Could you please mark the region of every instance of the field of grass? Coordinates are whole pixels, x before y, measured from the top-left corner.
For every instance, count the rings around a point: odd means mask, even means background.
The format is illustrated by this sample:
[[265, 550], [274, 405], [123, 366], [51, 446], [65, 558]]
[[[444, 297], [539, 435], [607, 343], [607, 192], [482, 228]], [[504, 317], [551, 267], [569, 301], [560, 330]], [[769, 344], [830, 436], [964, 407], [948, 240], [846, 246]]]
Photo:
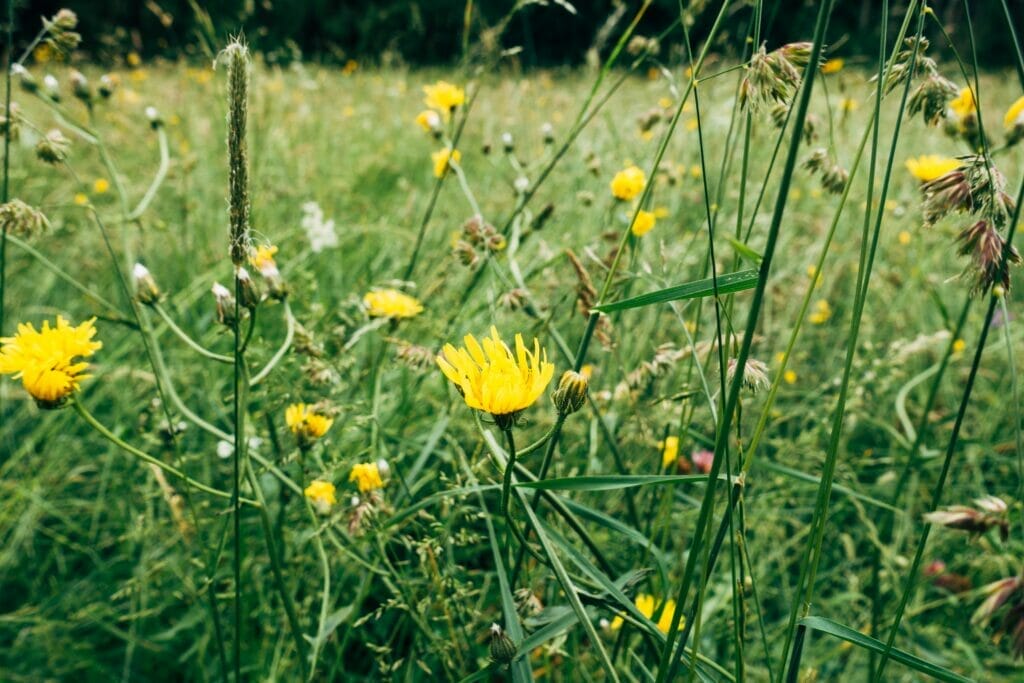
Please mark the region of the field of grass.
[[[743, 70], [711, 53], [694, 92], [686, 69], [623, 54], [611, 70], [484, 71], [252, 66], [248, 97], [250, 227], [254, 245], [273, 245], [287, 297], [265, 297], [238, 326], [251, 388], [237, 392], [234, 326], [219, 323], [211, 285], [235, 283], [229, 252], [226, 66], [149, 63], [117, 69], [118, 88], [88, 108], [72, 95], [67, 64], [25, 62], [38, 82], [51, 71], [60, 80], [60, 102], [13, 89], [22, 122], [10, 150], [10, 194], [43, 211], [50, 227], [31, 238], [11, 228], [6, 248], [3, 333], [62, 316], [76, 325], [95, 316], [99, 348], [79, 389], [59, 410], [40, 409], [16, 378], [0, 379], [0, 681], [232, 680], [237, 662], [243, 680], [666, 680], [784, 680], [928, 680], [1014, 680], [1024, 588], [986, 619], [976, 613], [997, 582], [1021, 574], [1022, 457], [1017, 374], [1024, 338], [1015, 316], [1019, 289], [975, 292], [956, 235], [977, 218], [954, 213], [924, 227], [921, 184], [904, 166], [912, 156], [971, 154], [968, 143], [901, 112], [902, 82], [883, 98], [873, 140], [877, 64], [866, 62], [815, 76], [805, 118], [796, 102], [784, 132], [769, 112], [736, 105]], [[469, 406], [433, 360], [444, 344], [487, 335], [493, 324], [509, 345], [517, 332], [545, 349], [555, 377], [511, 429]], [[1024, 172], [1024, 146], [1004, 145], [1003, 114], [1023, 93], [1015, 71], [972, 76], [990, 157], [1015, 198]], [[441, 78], [466, 89], [467, 100], [434, 136], [416, 124], [425, 86]], [[639, 199], [658, 219], [643, 237], [629, 234], [637, 204], [612, 197], [612, 177], [634, 163], [648, 178]], [[378, 288], [400, 289], [422, 302], [422, 313], [403, 319], [370, 316], [364, 295]], [[559, 416], [549, 396], [574, 363], [589, 380], [588, 400], [577, 413]], [[286, 408], [301, 401], [334, 418], [325, 435], [302, 443], [286, 424]], [[851, 175], [847, 194], [830, 193], [803, 163], [819, 147]], [[125, 291], [136, 262], [146, 265], [161, 293], [160, 302], [132, 303]], [[968, 82], [935, 26], [925, 25], [940, 72], [961, 88]], [[975, 534], [927, 522], [921, 515], [952, 505], [970, 506]], [[72, 142], [66, 161], [47, 165], [37, 158], [37, 142], [55, 127]], [[591, 307], [695, 282], [691, 298], [671, 289], [651, 304], [587, 315]], [[543, 494], [515, 485], [505, 514], [503, 483], [510, 441], [519, 452], [515, 484], [544, 478]], [[360, 492], [349, 476], [355, 464], [386, 462], [383, 487]], [[461, 159], [438, 180], [430, 158], [455, 134]], [[336, 502], [315, 506], [302, 493], [314, 479], [336, 486]], [[241, 469], [237, 537], [231, 500], [236, 462]], [[333, 221], [336, 245], [310, 243], [326, 221]], [[889, 662], [878, 670], [896, 613], [901, 619]], [[786, 165], [795, 125], [813, 129]], [[997, 495], [1009, 509], [986, 512], [972, 501]], [[669, 647], [685, 631], [687, 646], [675, 670]], [[105, 71], [76, 63], [94, 89]], [[751, 359], [734, 384], [729, 359]], [[240, 423], [248, 448], [232, 446]]]

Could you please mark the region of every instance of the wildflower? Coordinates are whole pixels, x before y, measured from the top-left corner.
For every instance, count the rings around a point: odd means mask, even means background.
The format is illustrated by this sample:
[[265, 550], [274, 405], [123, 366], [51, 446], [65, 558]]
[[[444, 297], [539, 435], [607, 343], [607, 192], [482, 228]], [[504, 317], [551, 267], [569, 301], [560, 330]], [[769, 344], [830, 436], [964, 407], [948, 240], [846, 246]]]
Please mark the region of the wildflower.
[[847, 97], [843, 97], [839, 102], [839, 109], [844, 115], [844, 116], [856, 111], [859, 106], [859, 102], [853, 98]]
[[507, 131], [501, 134], [501, 139], [503, 147], [503, 151], [507, 154], [511, 154], [514, 150], [514, 142], [512, 134]]
[[905, 163], [907, 169], [918, 180], [924, 182], [930, 182], [960, 167], [961, 163], [958, 159], [931, 154], [908, 159]]
[[634, 165], [631, 165], [615, 174], [610, 184], [611, 191], [614, 197], [619, 200], [626, 201], [632, 200], [643, 191], [646, 183], [644, 172], [638, 167]]
[[508, 430], [519, 412], [533, 404], [543, 393], [553, 376], [554, 366], [547, 361], [546, 352], [542, 351], [538, 341], [534, 339], [532, 352], [526, 348], [521, 334], [515, 336], [515, 354], [501, 339], [496, 328], [492, 326], [490, 338], [484, 338], [482, 346], [471, 334], [464, 337], [466, 348], [457, 349], [448, 343], [436, 360], [444, 375], [456, 385], [468, 406], [491, 414], [500, 428]]
[[1007, 515], [1008, 505], [1001, 499], [994, 496], [985, 496], [974, 501], [978, 509], [960, 505], [950, 506], [943, 510], [939, 510], [923, 515], [924, 520], [933, 524], [937, 524], [953, 529], [967, 531], [974, 535], [980, 535], [993, 528], [998, 528], [1003, 541], [1007, 541], [1009, 530], [1009, 523]]
[[100, 178], [95, 180], [93, 184], [93, 189], [96, 194], [104, 194], [109, 191], [110, 185], [109, 181], [104, 178]]
[[905, 246], [910, 244], [912, 240], [912, 236], [910, 232], [905, 230], [898, 233], [897, 237], [899, 244]]
[[147, 106], [144, 111], [145, 116], [150, 123], [151, 128], [156, 129], [160, 128], [163, 124], [163, 120], [158, 110], [152, 106]]
[[783, 375], [783, 379], [786, 383], [791, 385], [797, 383], [797, 375], [795, 371], [791, 370], [786, 370]]
[[965, 340], [958, 338], [953, 342], [952, 349], [953, 354], [959, 354], [963, 352], [966, 348], [966, 344]]
[[216, 314], [219, 323], [229, 326], [233, 326], [236, 320], [235, 313], [235, 299], [232, 293], [225, 287], [219, 283], [215, 282], [211, 287], [211, 291], [215, 298], [216, 306]]
[[59, 129], [52, 129], [44, 136], [38, 142], [35, 149], [37, 157], [43, 162], [51, 164], [57, 164], [66, 160], [71, 143], [63, 134]]
[[92, 99], [92, 95], [87, 78], [80, 71], [72, 70], [69, 77], [71, 83], [73, 95], [88, 105]]
[[422, 87], [425, 94], [424, 104], [429, 108], [439, 111], [447, 118], [456, 108], [465, 103], [465, 94], [463, 89], [445, 81], [438, 81], [437, 83]]
[[156, 283], [149, 270], [142, 263], [135, 263], [132, 270], [132, 274], [135, 286], [136, 297], [142, 304], [151, 305], [159, 301], [161, 297], [161, 293]]
[[326, 248], [332, 248], [338, 246], [338, 237], [335, 230], [335, 224], [333, 220], [324, 221], [324, 212], [316, 201], [309, 201], [302, 205], [303, 216], [301, 224], [310, 243], [311, 248], [314, 253], [319, 253]]
[[1024, 95], [1013, 103], [1007, 111], [1004, 118], [1004, 129], [1007, 135], [1007, 144], [1012, 145], [1024, 138]]
[[676, 436], [667, 436], [660, 445], [662, 449], [662, 469], [668, 468], [676, 463], [678, 458], [679, 444], [679, 438]]
[[655, 227], [656, 221], [656, 217], [654, 212], [643, 210], [639, 210], [631, 226], [631, 231], [634, 236], [641, 237]]
[[543, 142], [548, 145], [553, 144], [555, 140], [554, 131], [552, 124], [548, 122], [544, 122], [541, 127], [541, 134]]
[[285, 413], [286, 423], [291, 432], [295, 434], [301, 446], [305, 447], [325, 435], [333, 424], [333, 419], [316, 411], [316, 406], [308, 406], [303, 403], [296, 403], [287, 407]]
[[24, 238], [33, 237], [47, 230], [50, 226], [48, 219], [41, 211], [28, 205], [19, 199], [13, 199], [0, 205], [0, 232], [12, 234]]
[[54, 101], [58, 103], [61, 99], [59, 82], [56, 77], [51, 74], [47, 74], [43, 80], [43, 86], [47, 95]]
[[85, 206], [89, 204], [88, 196], [83, 193], [76, 193], [73, 198], [74, 203], [79, 206]]
[[[656, 625], [661, 632], [667, 634], [671, 626], [676, 607], [676, 603], [673, 599], [669, 599], [664, 604]], [[656, 605], [655, 598], [647, 594], [639, 594], [635, 599], [634, 603], [638, 611], [650, 620], [654, 616]], [[611, 630], [618, 630], [623, 625], [623, 620], [621, 616], [617, 616], [612, 622], [610, 626]], [[680, 622], [680, 627], [684, 627], [684, 621], [682, 618]]]
[[353, 59], [348, 59], [342, 69], [342, 73], [345, 75], [352, 75], [358, 68], [358, 62]]
[[381, 289], [369, 292], [363, 297], [363, 302], [369, 316], [374, 317], [383, 317], [395, 319], [410, 318], [415, 316], [423, 311], [423, 306], [417, 299], [394, 289]]
[[808, 320], [813, 324], [821, 325], [829, 320], [832, 314], [831, 306], [827, 300], [818, 300], [814, 306], [814, 311], [808, 316]]
[[140, 56], [135, 52], [131, 52], [126, 55], [125, 61], [126, 60], [127, 65], [133, 68], [140, 66], [142, 61]]
[[517, 650], [517, 646], [498, 623], [492, 623], [490, 630], [489, 658], [498, 665], [509, 665], [513, 660]]
[[358, 463], [353, 466], [349, 476], [349, 482], [355, 482], [360, 493], [367, 493], [374, 490], [383, 488], [384, 484], [379, 467], [377, 463]]
[[821, 73], [826, 74], [832, 74], [837, 73], [843, 69], [845, 65], [845, 60], [842, 58], [833, 58], [824, 62], [821, 67]]
[[311, 502], [318, 513], [322, 515], [326, 515], [330, 513], [331, 507], [337, 502], [336, 497], [336, 488], [332, 483], [320, 480], [314, 480], [304, 491], [305, 497]]
[[711, 470], [714, 460], [714, 453], [706, 449], [700, 449], [691, 453], [691, 460], [699, 471], [707, 475]]
[[571, 370], [567, 370], [560, 379], [559, 385], [551, 397], [560, 416], [566, 416], [578, 411], [586, 401], [589, 383], [587, 378], [582, 373]]
[[[767, 375], [768, 369], [764, 362], [752, 359], [746, 360], [742, 381], [742, 385], [753, 393], [755, 393], [759, 390], [768, 387], [770, 383]], [[734, 378], [736, 370], [737, 362], [737, 358], [730, 358], [728, 363], [727, 376], [730, 384]]]
[[977, 110], [973, 91], [969, 88], [964, 88], [959, 92], [958, 96], [949, 102], [949, 107], [952, 112], [957, 118], [962, 120], [968, 117], [976, 114]]
[[432, 154], [433, 168], [433, 173], [436, 178], [442, 178], [450, 167], [449, 161], [453, 161], [457, 164], [461, 159], [461, 153], [457, 150], [452, 150], [448, 148], [442, 148]]
[[113, 94], [119, 84], [119, 80], [117, 76], [112, 74], [104, 74], [99, 78], [98, 93], [105, 99], [109, 99]]
[[416, 123], [422, 127], [427, 132], [439, 133], [441, 125], [441, 118], [434, 110], [428, 109], [419, 113], [415, 119]]
[[12, 374], [15, 379], [20, 378], [25, 389], [36, 401], [40, 407], [51, 408], [59, 407], [70, 394], [77, 390], [80, 381], [90, 376], [82, 374], [88, 367], [87, 362], [76, 362], [76, 358], [92, 356], [103, 344], [98, 341], [91, 341], [96, 332], [93, 318], [73, 327], [62, 316], [57, 316], [55, 327], [50, 327], [49, 321], [44, 321], [38, 332], [31, 323], [19, 324], [17, 334], [12, 337], [0, 338], [0, 374]]

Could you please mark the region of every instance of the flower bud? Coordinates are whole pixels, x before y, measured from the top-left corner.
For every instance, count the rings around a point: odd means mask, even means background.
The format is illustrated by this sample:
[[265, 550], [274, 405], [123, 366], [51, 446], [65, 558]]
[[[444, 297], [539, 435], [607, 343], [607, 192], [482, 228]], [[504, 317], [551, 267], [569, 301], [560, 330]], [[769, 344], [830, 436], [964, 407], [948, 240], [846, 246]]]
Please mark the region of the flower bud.
[[155, 130], [159, 128], [163, 125], [163, 120], [158, 110], [152, 106], [145, 107], [145, 115], [149, 121], [151, 128]]
[[503, 149], [506, 154], [514, 152], [514, 144], [513, 137], [511, 133], [506, 131], [507, 132], [502, 133], [501, 138]]
[[553, 126], [548, 122], [544, 122], [541, 127], [541, 133], [544, 143], [549, 145], [554, 143], [555, 139]]
[[55, 101], [60, 101], [59, 82], [56, 77], [51, 74], [47, 74], [43, 80], [43, 86], [47, 95]]
[[530, 185], [530, 179], [523, 175], [517, 177], [514, 181], [514, 188], [518, 194], [524, 194], [529, 189]]
[[70, 142], [62, 133], [59, 129], [53, 129], [40, 139], [36, 146], [36, 154], [39, 159], [45, 163], [56, 164], [63, 162], [67, 157], [70, 146]]
[[70, 79], [73, 95], [87, 104], [91, 102], [92, 95], [87, 78], [79, 71], [73, 70], [70, 75]]
[[499, 625], [495, 623], [490, 626], [490, 638], [489, 654], [492, 661], [499, 665], [509, 665], [515, 657], [517, 646]]
[[103, 74], [99, 80], [98, 91], [99, 95], [105, 99], [108, 99], [112, 96], [118, 85], [118, 80], [116, 76], [109, 74]]
[[257, 307], [261, 299], [261, 295], [256, 285], [245, 268], [239, 267], [236, 270], [236, 275], [239, 285], [240, 304], [244, 307], [251, 310]]
[[386, 459], [380, 458], [376, 462], [378, 472], [381, 479], [386, 482], [390, 477], [391, 472], [389, 464]]
[[156, 283], [149, 270], [142, 263], [135, 263], [132, 272], [138, 301], [146, 305], [152, 305], [158, 302], [161, 297], [161, 293]]
[[556, 389], [551, 396], [559, 415], [566, 416], [576, 412], [582, 407], [586, 400], [589, 385], [589, 381], [582, 373], [572, 370], [567, 370], [562, 376]]
[[19, 78], [23, 90], [30, 93], [34, 93], [38, 91], [39, 86], [34, 76], [20, 63], [15, 63], [11, 68], [11, 75]]
[[235, 299], [231, 292], [225, 287], [219, 283], [214, 282], [211, 291], [215, 298], [216, 304], [216, 311], [218, 322], [230, 327], [234, 325], [236, 320], [235, 313]]
[[42, 233], [50, 227], [49, 221], [41, 211], [25, 203], [19, 199], [13, 199], [8, 202], [0, 205], [0, 232], [9, 233], [22, 238], [29, 238]]

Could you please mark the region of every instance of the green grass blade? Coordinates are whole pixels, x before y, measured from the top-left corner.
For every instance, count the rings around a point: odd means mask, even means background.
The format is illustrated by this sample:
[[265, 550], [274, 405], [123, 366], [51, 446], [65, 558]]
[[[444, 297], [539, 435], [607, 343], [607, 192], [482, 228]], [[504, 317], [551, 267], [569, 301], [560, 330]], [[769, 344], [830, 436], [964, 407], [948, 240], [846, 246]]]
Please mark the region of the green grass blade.
[[523, 488], [550, 490], [573, 491], [607, 491], [648, 485], [671, 484], [697, 482], [703, 482], [707, 480], [707, 475], [597, 475], [574, 477], [556, 478], [532, 482], [520, 482], [514, 485]]
[[[607, 313], [674, 301], [711, 296], [714, 292], [714, 283], [712, 277], [658, 290], [623, 300], [594, 306], [592, 310]], [[717, 287], [719, 295], [734, 293], [754, 288], [758, 280], [758, 269], [749, 269], [717, 277]]]

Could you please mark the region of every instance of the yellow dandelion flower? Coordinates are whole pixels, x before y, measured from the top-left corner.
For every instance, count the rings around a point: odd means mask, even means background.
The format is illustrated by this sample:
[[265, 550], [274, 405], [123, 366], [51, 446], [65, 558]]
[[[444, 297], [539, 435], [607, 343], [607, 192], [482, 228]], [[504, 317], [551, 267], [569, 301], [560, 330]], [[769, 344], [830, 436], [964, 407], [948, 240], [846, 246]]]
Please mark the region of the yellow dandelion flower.
[[[676, 604], [674, 600], [670, 599], [665, 603], [657, 623], [658, 629], [664, 633], [668, 634], [676, 608]], [[638, 611], [649, 619], [653, 616], [656, 606], [655, 597], [645, 594], [638, 594], [635, 600], [635, 605]], [[615, 617], [609, 627], [613, 630], [617, 630], [622, 627], [623, 621], [622, 617]], [[680, 619], [680, 628], [685, 627], [685, 618]]]
[[324, 436], [333, 424], [333, 418], [317, 413], [314, 408], [303, 403], [297, 403], [288, 406], [285, 412], [286, 423], [292, 433], [299, 439], [300, 443], [307, 444]]
[[262, 273], [265, 270], [273, 269], [276, 270], [276, 264], [274, 257], [278, 251], [278, 247], [270, 244], [256, 246], [249, 258], [250, 263], [254, 268]]
[[331, 507], [337, 502], [336, 495], [336, 488], [332, 483], [320, 480], [314, 480], [309, 486], [304, 489], [304, 495], [313, 505], [320, 514], [329, 514]]
[[366, 493], [370, 491], [383, 488], [384, 484], [377, 464], [372, 462], [370, 463], [358, 463], [353, 466], [349, 476], [349, 481], [356, 483], [358, 490], [362, 493]]
[[905, 246], [910, 244], [912, 240], [912, 234], [908, 231], [904, 230], [899, 233], [897, 237], [899, 244]]
[[695, 179], [701, 178], [702, 174], [702, 170], [700, 165], [694, 165], [690, 166], [689, 172], [691, 176]]
[[628, 201], [633, 199], [642, 192], [646, 183], [645, 173], [638, 166], [631, 165], [626, 168], [616, 173], [610, 184], [611, 192], [615, 198], [624, 201]]
[[1018, 125], [1024, 125], [1024, 95], [1013, 103], [1006, 112], [1004, 119], [1004, 129], [1010, 129]]
[[832, 310], [828, 301], [826, 300], [820, 300], [815, 303], [814, 310], [808, 317], [808, 320], [813, 324], [823, 324], [831, 318], [832, 314]]
[[959, 354], [963, 352], [966, 348], [966, 343], [964, 339], [957, 338], [954, 342], [952, 346], [952, 352], [955, 354]]
[[834, 58], [828, 60], [821, 65], [821, 72], [824, 74], [832, 74], [837, 73], [843, 69], [845, 65], [845, 60], [842, 58]]
[[962, 120], [975, 114], [977, 110], [974, 94], [970, 87], [961, 89], [959, 96], [952, 100], [949, 105], [951, 110], [958, 119]]
[[465, 93], [463, 89], [445, 81], [439, 81], [434, 84], [422, 87], [425, 94], [424, 103], [427, 107], [438, 111], [447, 116], [457, 107], [465, 103]]
[[905, 164], [909, 172], [917, 179], [922, 182], [928, 182], [936, 179], [960, 167], [962, 163], [956, 159], [932, 154], [908, 159]]
[[677, 436], [668, 436], [664, 441], [659, 444], [662, 450], [662, 468], [664, 469], [669, 467], [677, 462], [679, 447], [679, 440]]
[[661, 97], [658, 101], [658, 106], [663, 109], [668, 109], [673, 107], [674, 103], [672, 99], [668, 97]]
[[690, 132], [696, 131], [699, 127], [699, 121], [695, 118], [688, 118], [685, 123], [686, 130]]
[[381, 289], [368, 292], [364, 297], [363, 302], [370, 317], [382, 317], [398, 319], [414, 317], [423, 311], [423, 306], [417, 299], [394, 289]]
[[783, 379], [786, 383], [791, 385], [797, 382], [797, 374], [792, 370], [786, 370], [783, 375]]
[[89, 202], [88, 196], [83, 193], [75, 193], [73, 200], [76, 205], [83, 206], [87, 205]]
[[639, 131], [639, 136], [642, 140], [647, 141], [651, 141], [654, 137], [654, 130], [648, 130], [644, 131]]
[[350, 105], [346, 105], [342, 110], [342, 115], [346, 118], [352, 118], [355, 114], [355, 108]]
[[492, 325], [489, 338], [485, 337], [481, 343], [470, 334], [464, 337], [465, 348], [456, 349], [451, 343], [445, 345], [443, 352], [436, 360], [444, 375], [457, 386], [469, 407], [492, 414], [503, 429], [508, 428], [515, 415], [531, 405], [542, 395], [553, 376], [554, 366], [547, 361], [546, 352], [541, 350], [539, 342], [534, 338], [532, 352], [526, 348], [521, 334], [515, 335], [515, 353], [503, 342], [496, 328]]
[[126, 57], [126, 63], [131, 67], [136, 67], [140, 65], [142, 60], [140, 56], [135, 52], [130, 52]]
[[849, 97], [845, 97], [840, 100], [839, 105], [841, 112], [848, 114], [857, 110], [859, 106], [859, 101]]
[[43, 321], [41, 329], [37, 331], [31, 323], [19, 323], [17, 334], [12, 337], [0, 338], [0, 374], [11, 374], [15, 379], [20, 378], [25, 389], [42, 407], [57, 407], [73, 392], [77, 389], [80, 381], [90, 376], [82, 373], [89, 367], [87, 362], [75, 362], [78, 357], [90, 357], [103, 346], [100, 341], [91, 341], [96, 332], [94, 325], [95, 318], [85, 321], [76, 327], [72, 326], [61, 316], [57, 316], [55, 326], [51, 327], [49, 321]]
[[782, 362], [785, 358], [785, 353], [780, 351], [775, 354], [774, 358], [776, 363], [782, 363]]
[[429, 132], [436, 130], [440, 127], [441, 123], [440, 117], [436, 111], [428, 109], [420, 112], [416, 117], [415, 122], [422, 127], [424, 131]]
[[104, 178], [100, 178], [95, 180], [93, 184], [93, 189], [95, 193], [100, 194], [104, 194], [110, 190], [110, 184], [108, 180]]
[[461, 159], [461, 153], [457, 150], [449, 150], [447, 147], [437, 151], [432, 154], [433, 168], [434, 177], [440, 178], [445, 175], [450, 166], [449, 160], [459, 163]]
[[631, 226], [631, 231], [634, 236], [641, 237], [654, 228], [656, 223], [656, 216], [654, 212], [644, 210], [640, 210], [637, 214]]

